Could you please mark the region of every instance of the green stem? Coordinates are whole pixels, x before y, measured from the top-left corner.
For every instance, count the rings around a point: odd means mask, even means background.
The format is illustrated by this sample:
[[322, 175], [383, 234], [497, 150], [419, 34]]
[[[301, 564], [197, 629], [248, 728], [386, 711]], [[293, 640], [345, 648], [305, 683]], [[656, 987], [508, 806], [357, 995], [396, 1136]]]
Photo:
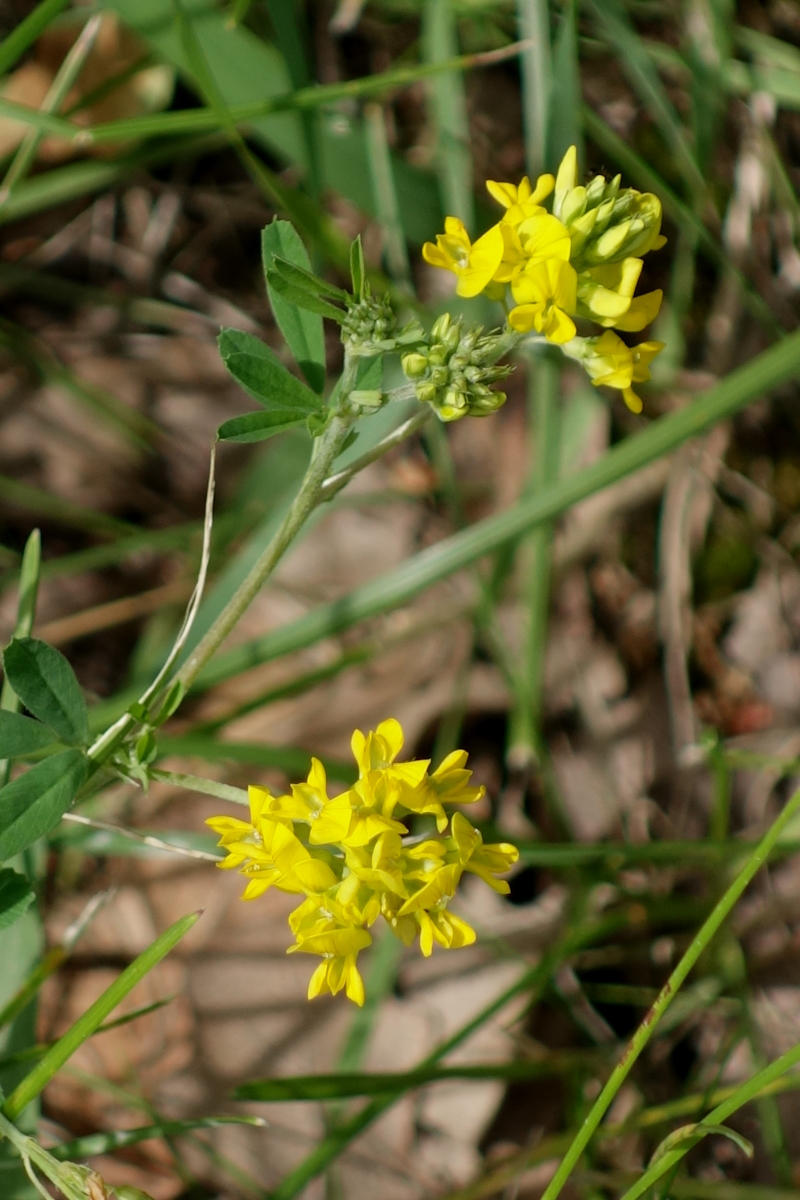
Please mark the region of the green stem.
[[[190, 654], [176, 677], [184, 689], [188, 691], [202, 669], [233, 629], [289, 547], [310, 514], [320, 501], [322, 487], [329, 474], [331, 466], [340, 452], [354, 422], [354, 416], [337, 414], [316, 444], [314, 455], [290, 510], [270, 543], [263, 552], [241, 585], [203, 638]], [[342, 397], [346, 399], [355, 378], [355, 361], [346, 363], [342, 386]]]
[[800, 809], [800, 791], [796, 791], [694, 938], [690, 946], [665, 984], [594, 1104], [543, 1195], [541, 1200], [556, 1200], [634, 1064], [648, 1043], [656, 1027], [690, 972], [749, 884], [767, 859], [785, 827]]

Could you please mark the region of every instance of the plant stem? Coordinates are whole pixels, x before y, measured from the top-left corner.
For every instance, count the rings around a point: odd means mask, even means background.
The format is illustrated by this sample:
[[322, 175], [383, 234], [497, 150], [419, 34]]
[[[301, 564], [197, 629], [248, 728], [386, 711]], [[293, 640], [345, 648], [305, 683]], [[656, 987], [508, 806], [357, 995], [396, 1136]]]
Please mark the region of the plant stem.
[[658, 1023], [692, 969], [776, 844], [782, 831], [800, 809], [800, 789], [791, 798], [698, 932], [634, 1035], [629, 1045], [593, 1106], [543, 1195], [541, 1200], [556, 1200], [617, 1093], [653, 1034]]
[[[270, 543], [263, 552], [247, 576], [206, 634], [190, 654], [176, 677], [185, 690], [189, 689], [199, 673], [233, 629], [289, 547], [310, 514], [320, 501], [322, 487], [356, 417], [339, 412], [317, 442], [311, 462], [290, 510]], [[355, 362], [346, 362], [342, 385], [342, 399], [346, 399], [355, 378]]]

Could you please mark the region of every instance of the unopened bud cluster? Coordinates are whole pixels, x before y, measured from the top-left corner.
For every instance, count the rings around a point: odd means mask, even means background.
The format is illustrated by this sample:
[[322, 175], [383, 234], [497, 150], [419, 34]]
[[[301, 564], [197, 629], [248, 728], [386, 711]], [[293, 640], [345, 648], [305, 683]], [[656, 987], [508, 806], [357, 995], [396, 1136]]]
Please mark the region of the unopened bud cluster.
[[389, 297], [368, 295], [361, 299], [350, 303], [341, 325], [341, 340], [351, 354], [358, 356], [369, 356], [392, 351], [399, 347], [414, 344], [424, 335], [419, 324], [415, 320], [398, 332], [396, 317]]
[[486, 416], [497, 410], [506, 400], [506, 393], [492, 390], [489, 385], [508, 376], [512, 367], [495, 365], [501, 333], [497, 330], [484, 335], [481, 326], [473, 326], [464, 331], [462, 322], [445, 313], [434, 324], [428, 343], [401, 357], [405, 376], [414, 382], [417, 399], [432, 405], [442, 421], [453, 421], [465, 416]]

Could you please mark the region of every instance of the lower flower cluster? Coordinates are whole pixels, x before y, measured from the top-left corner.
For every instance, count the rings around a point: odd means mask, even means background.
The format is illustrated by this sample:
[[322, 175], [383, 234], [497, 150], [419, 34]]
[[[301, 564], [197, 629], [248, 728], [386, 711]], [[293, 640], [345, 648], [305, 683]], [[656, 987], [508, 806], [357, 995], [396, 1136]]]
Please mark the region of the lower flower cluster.
[[[225, 869], [238, 869], [248, 880], [243, 899], [255, 899], [271, 887], [305, 897], [288, 919], [296, 940], [287, 952], [305, 952], [323, 957], [309, 984], [308, 997], [343, 990], [356, 1004], [364, 1004], [364, 986], [356, 963], [359, 952], [371, 944], [369, 929], [381, 916], [395, 935], [409, 947], [419, 935], [420, 952], [430, 956], [435, 942], [449, 950], [474, 943], [475, 930], [447, 909], [464, 872], [475, 873], [501, 894], [509, 891], [508, 883], [499, 877], [519, 858], [516, 848], [508, 843], [485, 845], [481, 835], [460, 812], [449, 813], [445, 806], [471, 804], [482, 797], [485, 789], [470, 786], [466, 751], [454, 751], [431, 773], [429, 760], [395, 761], [403, 745], [403, 731], [397, 720], [389, 719], [367, 734], [355, 730], [351, 744], [359, 769], [359, 779], [348, 791], [329, 799], [325, 769], [315, 758], [306, 783], [292, 785], [290, 794], [274, 796], [265, 788], [250, 786], [250, 821], [221, 815], [207, 820], [228, 855], [219, 865]], [[436, 836], [411, 836], [408, 821], [424, 814], [435, 820]]]

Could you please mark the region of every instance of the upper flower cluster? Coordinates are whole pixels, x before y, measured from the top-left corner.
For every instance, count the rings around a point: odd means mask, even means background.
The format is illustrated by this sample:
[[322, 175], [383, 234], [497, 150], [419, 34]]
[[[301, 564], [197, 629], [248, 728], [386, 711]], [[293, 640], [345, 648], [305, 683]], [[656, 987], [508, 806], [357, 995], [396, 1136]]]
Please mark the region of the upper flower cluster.
[[[457, 278], [457, 293], [467, 298], [481, 293], [505, 301], [509, 287], [513, 303], [507, 316], [511, 328], [520, 333], [536, 332], [585, 365], [597, 354], [604, 359], [603, 368], [589, 375], [594, 383], [619, 388], [628, 406], [638, 412], [642, 406], [630, 384], [649, 378], [647, 364], [661, 348], [661, 343], [649, 342], [630, 350], [619, 336], [577, 337], [576, 319], [591, 320], [605, 328], [637, 333], [657, 316], [663, 295], [659, 289], [636, 297], [635, 292], [646, 253], [663, 245], [660, 200], [654, 195], [620, 187], [620, 175], [609, 182], [600, 174], [584, 186], [577, 183], [577, 154], [574, 146], [565, 154], [555, 178], [549, 174], [541, 175], [533, 186], [526, 176], [518, 185], [487, 181], [488, 192], [506, 210], [499, 221], [473, 244], [461, 220], [447, 216], [444, 233], [423, 246], [423, 256], [430, 264], [453, 271]], [[605, 360], [613, 354], [614, 366]]]
[[[382, 915], [395, 935], [409, 946], [419, 933], [421, 953], [430, 955], [434, 941], [446, 948], [457, 948], [475, 941], [473, 928], [446, 908], [465, 870], [480, 876], [499, 893], [508, 892], [508, 883], [498, 878], [519, 858], [516, 848], [507, 843], [485, 845], [481, 835], [461, 813], [450, 814], [443, 806], [470, 804], [484, 795], [484, 788], [470, 787], [465, 751], [454, 751], [431, 773], [429, 760], [395, 761], [404, 743], [402, 727], [391, 718], [366, 735], [355, 730], [351, 744], [359, 769], [359, 780], [343, 794], [329, 799], [323, 765], [314, 758], [306, 783], [292, 785], [290, 794], [274, 796], [265, 787], [249, 788], [250, 821], [221, 815], [208, 820], [228, 854], [220, 867], [238, 869], [249, 880], [242, 898], [255, 899], [272, 886], [305, 898], [288, 919], [297, 942], [288, 949], [323, 956], [310, 981], [308, 997], [342, 990], [359, 1005], [364, 1003], [364, 986], [356, 964], [358, 953], [373, 941], [368, 929]], [[435, 821], [438, 836], [410, 837], [407, 820], [428, 813]]]

